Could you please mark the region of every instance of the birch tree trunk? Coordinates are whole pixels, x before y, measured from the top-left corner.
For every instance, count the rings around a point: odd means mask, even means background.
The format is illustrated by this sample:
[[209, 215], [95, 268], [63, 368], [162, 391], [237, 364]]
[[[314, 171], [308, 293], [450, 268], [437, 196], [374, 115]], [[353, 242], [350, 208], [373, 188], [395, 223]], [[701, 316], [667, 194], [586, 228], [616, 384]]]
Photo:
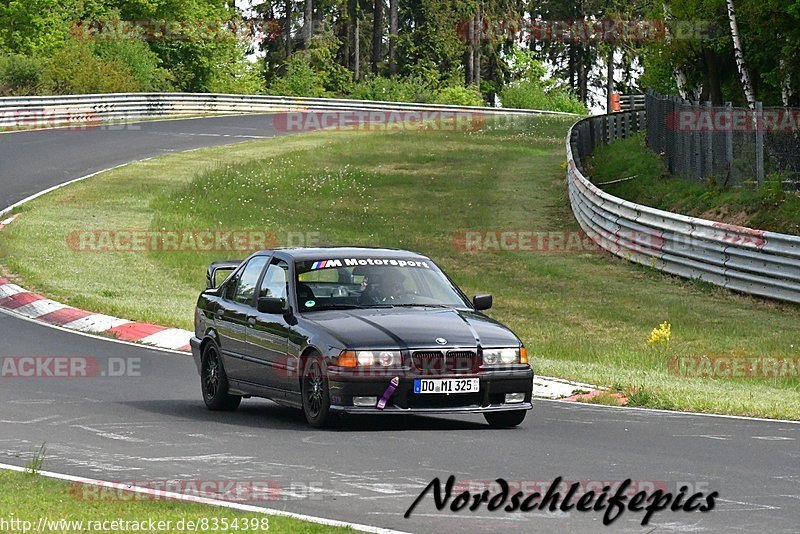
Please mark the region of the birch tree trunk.
[[361, 59], [360, 54], [360, 21], [358, 15], [357, 15], [354, 21], [354, 63], [353, 68], [355, 81], [360, 81], [360, 63]]
[[614, 57], [615, 47], [611, 45], [607, 59], [607, 107], [607, 114], [612, 113], [612, 97], [614, 89]]
[[[674, 75], [679, 94], [684, 99], [688, 99], [688, 84], [685, 72], [680, 67], [673, 67], [673, 75]], [[669, 28], [669, 24], [673, 18], [670, 5], [668, 1], [664, 0], [662, 5], [663, 7], [665, 27], [665, 42], [668, 47], [672, 41], [672, 36]]]
[[750, 109], [755, 109], [755, 97], [751, 77], [744, 61], [742, 45], [735, 13], [735, 8], [733, 0], [726, 0], [727, 6], [728, 17], [730, 25], [733, 42], [735, 59], [743, 88], [748, 105]]
[[788, 71], [786, 64], [786, 59], [782, 57], [779, 62], [780, 68], [783, 78], [781, 88], [782, 103], [784, 107], [789, 107], [789, 102], [791, 97], [793, 93], [791, 86], [791, 72]]

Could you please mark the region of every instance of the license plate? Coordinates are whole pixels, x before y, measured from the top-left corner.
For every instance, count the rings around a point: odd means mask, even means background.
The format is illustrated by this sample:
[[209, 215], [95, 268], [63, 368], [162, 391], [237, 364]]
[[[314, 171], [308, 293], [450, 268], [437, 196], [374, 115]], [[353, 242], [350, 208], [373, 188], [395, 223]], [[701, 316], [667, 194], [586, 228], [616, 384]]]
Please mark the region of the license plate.
[[414, 394], [441, 394], [472, 393], [479, 392], [480, 388], [480, 382], [479, 378], [469, 378], [465, 379], [415, 379], [414, 384]]

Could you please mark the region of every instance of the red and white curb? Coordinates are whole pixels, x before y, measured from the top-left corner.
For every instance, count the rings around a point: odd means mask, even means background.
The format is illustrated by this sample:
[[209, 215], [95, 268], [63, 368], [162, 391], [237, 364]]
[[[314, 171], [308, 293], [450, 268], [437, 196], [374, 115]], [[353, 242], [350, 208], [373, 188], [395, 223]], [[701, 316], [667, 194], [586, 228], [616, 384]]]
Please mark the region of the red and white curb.
[[[0, 276], [0, 308], [39, 322], [81, 332], [106, 336], [123, 341], [139, 343], [169, 350], [190, 351], [189, 341], [194, 333], [185, 330], [132, 321], [86, 311], [59, 303], [36, 293], [32, 293]], [[9, 219], [0, 222], [0, 230], [9, 223]]]
[[15, 215], [0, 221], [0, 230], [1, 230], [15, 220], [16, 216], [17, 215]]
[[596, 391], [601, 391], [598, 386], [556, 378], [539, 376], [535, 376], [533, 382], [533, 396], [539, 398], [558, 399], [577, 400], [572, 398], [582, 394], [586, 394]]
[[[137, 343], [169, 350], [187, 352], [191, 350], [189, 343], [194, 333], [186, 330], [133, 321], [87, 311], [65, 305], [29, 291], [0, 276], [0, 308], [38, 322], [79, 332], [104, 336], [121, 341]], [[538, 398], [580, 400], [577, 394], [600, 392], [600, 387], [549, 377], [535, 376], [533, 387], [533, 395]], [[9, 225], [17, 216], [12, 216], [0, 222], [0, 230]]]
[[81, 332], [103, 335], [117, 339], [171, 350], [190, 351], [189, 340], [193, 335], [191, 331], [126, 320], [106, 315], [89, 312], [65, 305], [28, 291], [4, 278], [0, 277], [0, 308], [39, 322]]
[[[123, 341], [132, 342], [175, 351], [191, 351], [189, 342], [194, 333], [190, 331], [128, 320], [90, 312], [68, 306], [28, 291], [0, 276], [0, 308], [39, 322], [85, 333], [96, 334]], [[558, 399], [572, 397], [578, 393], [587, 393], [599, 390], [596, 386], [554, 378], [535, 376], [533, 387], [533, 396], [541, 398]]]

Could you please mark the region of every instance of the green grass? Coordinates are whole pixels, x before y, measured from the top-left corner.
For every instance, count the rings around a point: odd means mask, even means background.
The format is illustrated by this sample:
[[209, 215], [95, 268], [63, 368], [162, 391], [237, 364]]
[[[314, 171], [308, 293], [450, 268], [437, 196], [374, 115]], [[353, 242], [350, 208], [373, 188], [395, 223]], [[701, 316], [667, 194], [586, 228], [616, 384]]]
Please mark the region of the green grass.
[[[100, 531], [91, 527], [87, 522], [122, 521], [145, 522], [149, 520], [170, 522], [171, 528], [153, 530], [146, 528], [138, 532], [161, 533], [186, 533], [188, 528], [178, 529], [181, 520], [185, 526], [188, 521], [198, 522], [207, 519], [210, 525], [224, 525], [223, 520], [230, 526], [237, 520], [239, 528], [219, 528], [216, 532], [233, 534], [243, 532], [244, 520], [251, 527], [246, 532], [286, 532], [307, 534], [337, 532], [354, 532], [350, 529], [334, 528], [283, 517], [248, 513], [240, 513], [229, 509], [197, 504], [163, 500], [141, 500], [133, 494], [97, 493], [90, 489], [85, 492], [82, 487], [32, 474], [7, 471], [0, 471], [0, 487], [4, 493], [0, 503], [0, 521], [31, 521], [29, 533], [34, 531], [43, 516], [54, 523], [39, 532], [62, 533]], [[75, 528], [79, 525], [56, 524], [61, 519], [68, 521], [84, 521], [83, 529]], [[24, 523], [8, 524], [6, 532], [22, 531]], [[96, 494], [101, 498], [90, 498]], [[106, 531], [114, 531], [106, 526]]]
[[[718, 288], [674, 278], [597, 252], [466, 252], [453, 245], [453, 236], [462, 229], [569, 231], [578, 229], [570, 210], [564, 181], [564, 139], [570, 119], [537, 118], [514, 130], [491, 129], [470, 133], [418, 132], [368, 133], [323, 132], [165, 156], [125, 167], [49, 194], [23, 207], [21, 217], [0, 234], [0, 261], [32, 289], [77, 306], [123, 317], [190, 329], [196, 295], [203, 289], [207, 262], [232, 255], [200, 253], [89, 253], [70, 250], [65, 239], [71, 231], [89, 229], [265, 229], [282, 236], [287, 232], [318, 232], [322, 243], [398, 247], [420, 251], [434, 258], [469, 293], [492, 292], [496, 303], [491, 315], [512, 327], [526, 341], [537, 373], [611, 386], [631, 399], [633, 404], [659, 408], [796, 419], [800, 418], [800, 387], [798, 379], [688, 379], [668, 374], [668, 361], [677, 356], [727, 355], [788, 357], [800, 355], [799, 308], [732, 294]], [[665, 320], [672, 324], [671, 342], [656, 348], [646, 344], [652, 330]]]
[[800, 193], [783, 191], [779, 178], [775, 176], [758, 190], [751, 187], [727, 188], [711, 181], [699, 182], [679, 177], [669, 177], [663, 162], [659, 156], [646, 147], [643, 135], [638, 135], [597, 149], [589, 165], [589, 173], [595, 184], [635, 176], [633, 180], [602, 186], [607, 192], [631, 201], [669, 211], [765, 230], [800, 235]]

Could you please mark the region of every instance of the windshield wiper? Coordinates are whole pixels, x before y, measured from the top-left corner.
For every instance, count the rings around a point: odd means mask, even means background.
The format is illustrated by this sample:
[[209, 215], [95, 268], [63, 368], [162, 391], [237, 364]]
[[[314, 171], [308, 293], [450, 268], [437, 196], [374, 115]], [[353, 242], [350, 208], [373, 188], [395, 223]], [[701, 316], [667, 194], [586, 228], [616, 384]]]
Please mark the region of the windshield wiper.
[[368, 305], [346, 304], [329, 304], [307, 309], [306, 311], [315, 311], [335, 309], [355, 309], [378, 308], [390, 308], [393, 306], [387, 305]]
[[454, 307], [449, 305], [439, 304], [435, 304], [413, 303], [405, 303], [401, 304], [393, 304], [389, 307], [425, 307], [442, 308], [446, 308], [448, 309]]

